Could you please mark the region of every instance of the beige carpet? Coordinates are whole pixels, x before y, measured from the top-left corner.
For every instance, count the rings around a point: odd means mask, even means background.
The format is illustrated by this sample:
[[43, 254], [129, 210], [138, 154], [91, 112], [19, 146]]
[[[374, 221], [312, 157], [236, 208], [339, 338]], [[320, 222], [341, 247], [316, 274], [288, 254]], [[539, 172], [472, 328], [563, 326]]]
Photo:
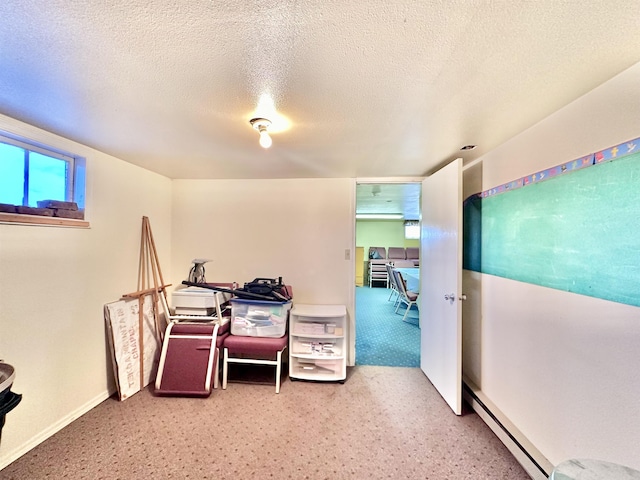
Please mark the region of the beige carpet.
[[141, 392], [123, 402], [109, 399], [1, 471], [0, 479], [169, 479], [383, 479], [529, 479], [527, 474], [475, 413], [455, 416], [418, 368], [359, 366], [350, 369], [345, 384], [284, 381], [279, 396], [272, 385], [230, 383], [227, 390], [215, 390], [208, 399], [154, 397], [150, 391]]

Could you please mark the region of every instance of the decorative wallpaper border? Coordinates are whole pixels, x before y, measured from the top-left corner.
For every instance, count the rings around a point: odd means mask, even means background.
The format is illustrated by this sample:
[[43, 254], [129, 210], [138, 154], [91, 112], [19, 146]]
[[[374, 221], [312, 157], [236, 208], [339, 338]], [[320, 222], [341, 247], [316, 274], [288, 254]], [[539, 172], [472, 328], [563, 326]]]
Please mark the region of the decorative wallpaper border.
[[478, 196], [484, 198], [516, 189], [528, 185], [546, 180], [562, 174], [584, 168], [607, 161], [612, 160], [636, 153], [640, 151], [640, 137], [635, 139], [585, 156], [544, 170], [495, 187], [479, 193]]

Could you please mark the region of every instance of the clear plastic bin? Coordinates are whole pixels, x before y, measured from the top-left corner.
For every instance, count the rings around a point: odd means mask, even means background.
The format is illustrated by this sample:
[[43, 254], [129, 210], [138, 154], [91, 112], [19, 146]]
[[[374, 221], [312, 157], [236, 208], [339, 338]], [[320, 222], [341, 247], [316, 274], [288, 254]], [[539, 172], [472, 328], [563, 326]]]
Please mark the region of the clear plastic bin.
[[240, 299], [232, 298], [231, 335], [262, 337], [273, 337], [277, 338], [281, 337], [286, 333], [289, 309], [291, 309], [291, 301], [283, 302]]

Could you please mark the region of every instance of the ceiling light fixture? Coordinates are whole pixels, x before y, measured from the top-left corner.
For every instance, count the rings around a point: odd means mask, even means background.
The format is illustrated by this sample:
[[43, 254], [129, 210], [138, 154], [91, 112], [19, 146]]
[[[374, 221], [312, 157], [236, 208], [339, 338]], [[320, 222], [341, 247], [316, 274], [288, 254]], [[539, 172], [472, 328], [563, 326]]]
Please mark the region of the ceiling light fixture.
[[260, 136], [259, 144], [264, 148], [269, 148], [272, 144], [272, 140], [267, 130], [271, 124], [270, 120], [263, 118], [254, 118], [250, 120], [250, 124], [254, 127], [253, 128], [259, 132]]

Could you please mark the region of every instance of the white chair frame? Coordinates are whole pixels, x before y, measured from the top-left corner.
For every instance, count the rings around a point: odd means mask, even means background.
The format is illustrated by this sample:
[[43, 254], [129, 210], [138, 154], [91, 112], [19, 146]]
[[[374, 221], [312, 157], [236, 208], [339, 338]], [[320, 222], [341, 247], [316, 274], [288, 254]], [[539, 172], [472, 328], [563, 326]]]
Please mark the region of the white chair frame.
[[386, 268], [388, 273], [390, 294], [388, 300], [390, 302], [395, 292], [396, 296], [397, 295], [394, 301], [394, 307], [398, 301], [398, 297], [399, 295], [397, 283], [395, 276], [393, 272], [394, 268], [393, 263], [390, 262], [386, 264]]
[[[168, 304], [164, 288], [159, 294], [165, 316], [167, 325], [179, 322], [213, 322], [221, 326], [224, 318], [222, 313], [221, 302], [221, 298], [223, 303], [228, 299], [223, 292], [214, 291], [215, 312], [211, 315], [177, 315], [172, 312]], [[218, 389], [220, 382], [220, 349], [216, 347], [215, 355], [214, 376], [214, 389]], [[216, 343], [214, 340], [214, 347]]]
[[179, 323], [187, 324], [191, 322], [183, 322], [171, 321], [167, 326], [162, 347], [155, 383], [156, 390], [161, 390], [163, 376], [167, 353], [169, 346], [169, 339], [173, 338], [175, 341], [190, 340], [195, 339], [203, 342], [210, 341], [209, 354], [203, 391], [211, 391], [211, 385], [210, 380], [213, 375], [214, 382], [213, 388], [218, 388], [219, 378], [218, 370], [219, 366], [219, 350], [216, 346], [217, 335], [220, 324], [215, 323], [211, 334], [185, 335], [184, 334], [174, 335], [171, 332], [173, 326]]
[[228, 348], [223, 348], [223, 362], [222, 385], [223, 390], [227, 389], [228, 377], [228, 364], [232, 363], [241, 364], [268, 365], [276, 367], [275, 394], [280, 393], [282, 365], [282, 357], [284, 352], [287, 348], [286, 344], [282, 350], [277, 351], [275, 360], [256, 359], [243, 357], [233, 357], [229, 356]]
[[396, 306], [395, 313], [397, 313], [400, 306], [403, 303], [407, 305], [407, 307], [402, 320], [405, 321], [408, 313], [412, 305], [416, 305], [419, 311], [419, 307], [417, 301], [419, 297], [416, 293], [416, 299], [414, 300], [409, 299], [408, 294], [406, 288], [406, 284], [401, 272], [394, 269], [393, 271], [394, 275], [399, 291], [399, 301]]

